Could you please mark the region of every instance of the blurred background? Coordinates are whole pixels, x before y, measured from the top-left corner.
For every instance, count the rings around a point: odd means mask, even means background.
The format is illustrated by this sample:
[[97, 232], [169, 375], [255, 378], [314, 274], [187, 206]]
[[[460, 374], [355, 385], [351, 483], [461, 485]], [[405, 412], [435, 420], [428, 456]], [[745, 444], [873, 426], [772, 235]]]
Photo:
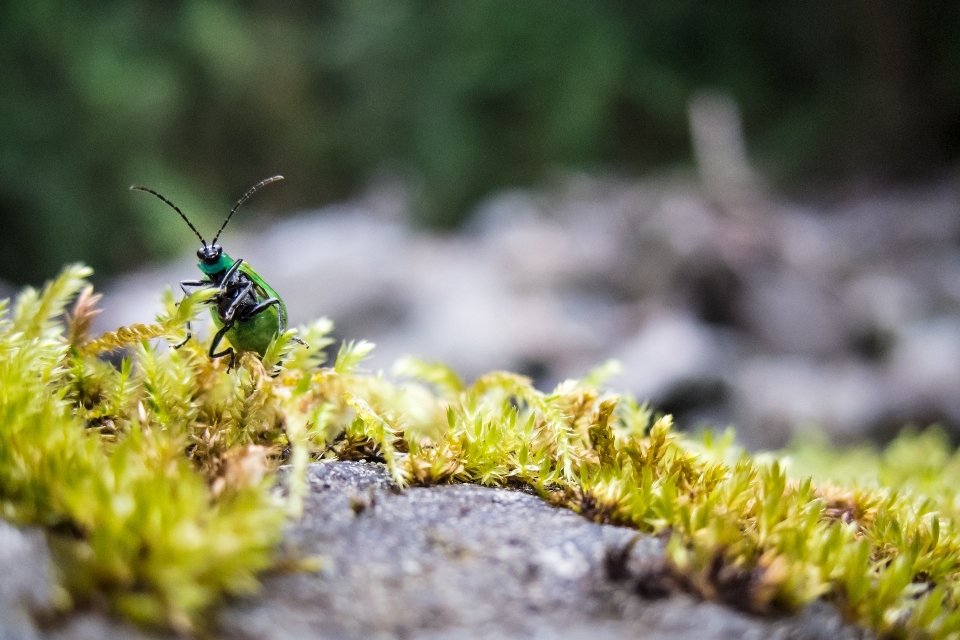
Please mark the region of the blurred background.
[[370, 367], [386, 369], [405, 352], [446, 361], [468, 379], [493, 368], [520, 370], [546, 388], [612, 357], [624, 364], [610, 385], [675, 413], [683, 426], [734, 424], [751, 447], [781, 446], [797, 429], [822, 428], [839, 440], [888, 439], [901, 425], [939, 423], [960, 436], [960, 4], [884, 0], [776, 3], [608, 0], [396, 0], [113, 2], [11, 0], [0, 5], [0, 278], [6, 291], [45, 280], [69, 260], [90, 263], [106, 296], [100, 329], [150, 320], [163, 286], [195, 277], [196, 238], [174, 213], [149, 195], [126, 190], [133, 183], [151, 186], [178, 204], [209, 239], [238, 196], [261, 178], [281, 172], [288, 179], [257, 194], [222, 237], [227, 252], [252, 264], [282, 293], [295, 323], [327, 314], [342, 338], [369, 338], [379, 345]]

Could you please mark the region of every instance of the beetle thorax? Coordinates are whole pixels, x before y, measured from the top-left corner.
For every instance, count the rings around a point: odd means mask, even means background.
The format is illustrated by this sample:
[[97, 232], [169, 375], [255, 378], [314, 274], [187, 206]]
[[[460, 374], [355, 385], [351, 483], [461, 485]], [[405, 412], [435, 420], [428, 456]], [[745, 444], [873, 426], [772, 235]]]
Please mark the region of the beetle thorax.
[[205, 244], [198, 249], [197, 254], [200, 261], [197, 265], [203, 273], [209, 277], [213, 277], [217, 274], [221, 274], [231, 267], [233, 262], [228, 255], [224, 253], [219, 245], [215, 244], [207, 245]]

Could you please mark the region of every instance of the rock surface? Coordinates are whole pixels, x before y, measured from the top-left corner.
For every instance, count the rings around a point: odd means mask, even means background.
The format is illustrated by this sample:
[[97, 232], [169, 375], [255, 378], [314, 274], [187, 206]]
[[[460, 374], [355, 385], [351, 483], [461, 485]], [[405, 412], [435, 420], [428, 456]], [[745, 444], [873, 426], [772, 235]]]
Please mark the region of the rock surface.
[[37, 530], [15, 527], [0, 519], [0, 640], [32, 640], [38, 637], [30, 612], [51, 607], [51, 587], [50, 556], [42, 533]]
[[[368, 638], [433, 640], [463, 638], [495, 639], [688, 638], [701, 640], [725, 638], [839, 639], [868, 637], [862, 630], [844, 625], [836, 612], [825, 605], [812, 606], [792, 617], [758, 618], [684, 594], [663, 591], [662, 543], [629, 529], [595, 523], [522, 492], [463, 485], [395, 490], [382, 466], [358, 462], [332, 462], [311, 465], [305, 516], [288, 531], [283, 548], [294, 557], [321, 556], [321, 571], [269, 576], [260, 595], [232, 603], [221, 612], [219, 636], [223, 638], [272, 639], [310, 638], [336, 640]], [[141, 633], [94, 613], [85, 613], [44, 631], [41, 637], [60, 640], [104, 638], [129, 639], [146, 637]], [[11, 626], [4, 615], [0, 638], [32, 638], [22, 627]], [[9, 576], [0, 575], [0, 585], [5, 585]]]

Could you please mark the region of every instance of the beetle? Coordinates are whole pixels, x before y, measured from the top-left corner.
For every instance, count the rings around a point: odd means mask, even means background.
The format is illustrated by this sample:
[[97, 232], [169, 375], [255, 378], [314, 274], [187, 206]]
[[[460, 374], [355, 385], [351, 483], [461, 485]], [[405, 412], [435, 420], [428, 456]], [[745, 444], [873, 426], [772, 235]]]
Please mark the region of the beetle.
[[[248, 190], [236, 203], [209, 245], [187, 217], [175, 204], [154, 190], [135, 185], [129, 188], [154, 195], [176, 211], [202, 242], [197, 254], [199, 261], [198, 266], [205, 277], [200, 280], [187, 280], [179, 283], [185, 295], [189, 294], [189, 288], [202, 287], [214, 287], [218, 292], [207, 301], [212, 305], [211, 314], [217, 329], [209, 349], [209, 358], [229, 357], [228, 372], [236, 367], [236, 352], [252, 351], [263, 357], [271, 341], [287, 329], [287, 310], [278, 293], [243, 259], [234, 260], [224, 252], [218, 241], [220, 235], [238, 208], [257, 191], [264, 186], [282, 180], [283, 176], [278, 175], [260, 181]], [[180, 348], [193, 336], [188, 322], [187, 337], [173, 348]], [[231, 344], [220, 352], [216, 350], [225, 337]], [[295, 342], [306, 345], [301, 339], [294, 337]]]

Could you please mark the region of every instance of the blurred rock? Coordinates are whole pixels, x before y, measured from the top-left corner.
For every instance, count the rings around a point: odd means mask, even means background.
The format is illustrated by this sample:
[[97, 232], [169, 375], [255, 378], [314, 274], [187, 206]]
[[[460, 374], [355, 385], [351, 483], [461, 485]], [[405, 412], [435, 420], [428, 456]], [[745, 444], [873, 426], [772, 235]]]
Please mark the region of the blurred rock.
[[17, 291], [14, 287], [5, 281], [0, 280], [0, 300], [7, 299], [12, 297], [16, 295]]
[[853, 250], [847, 238], [834, 232], [828, 224], [823, 213], [792, 207], [785, 207], [780, 210], [777, 216], [777, 244], [781, 259], [780, 268], [800, 276], [816, 280], [830, 280], [842, 276], [843, 270], [849, 266], [853, 258]]
[[960, 317], [939, 317], [912, 324], [904, 331], [890, 355], [890, 361], [887, 394], [891, 402], [890, 412], [905, 420], [916, 418], [931, 420], [941, 419], [953, 424], [960, 424]]
[[842, 309], [837, 296], [824, 285], [795, 272], [778, 270], [772, 273], [753, 274], [753, 282], [749, 284], [746, 306], [748, 321], [755, 336], [764, 343], [766, 349], [779, 353], [790, 353], [822, 356], [842, 350], [846, 345], [845, 327], [841, 315]]
[[682, 312], [660, 311], [652, 314], [634, 337], [616, 349], [616, 355], [624, 367], [624, 374], [616, 379], [616, 386], [630, 392], [637, 397], [650, 399], [655, 402], [664, 400], [677, 387], [701, 380], [713, 380], [719, 378], [726, 363], [721, 342], [713, 329]]
[[720, 197], [737, 196], [752, 188], [756, 180], [748, 161], [738, 105], [728, 94], [702, 90], [691, 99], [689, 106], [689, 116], [694, 149], [701, 178], [707, 188]]
[[922, 290], [903, 275], [865, 271], [850, 278], [846, 284], [843, 300], [852, 327], [862, 326], [889, 332], [896, 335], [903, 333], [911, 324], [921, 320], [931, 310]]
[[748, 359], [741, 365], [735, 381], [737, 415], [744, 419], [744, 437], [754, 446], [769, 448], [782, 447], [787, 443], [794, 428], [811, 426], [829, 428], [835, 436], [848, 440], [856, 439], [884, 416], [886, 406], [883, 379], [880, 374], [868, 367], [852, 362], [820, 364], [810, 358], [798, 356], [761, 356]]
[[0, 640], [33, 640], [38, 637], [32, 616], [37, 611], [52, 608], [52, 583], [50, 555], [42, 532], [36, 529], [16, 527], [0, 519]]

